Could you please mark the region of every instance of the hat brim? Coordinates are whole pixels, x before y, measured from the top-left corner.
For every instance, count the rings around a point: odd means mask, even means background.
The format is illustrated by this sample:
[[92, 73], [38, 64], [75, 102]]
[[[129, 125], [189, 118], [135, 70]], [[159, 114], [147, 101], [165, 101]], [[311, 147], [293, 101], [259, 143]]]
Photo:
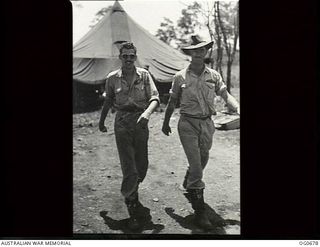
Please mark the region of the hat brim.
[[194, 45], [192, 45], [185, 47], [181, 48], [181, 49], [185, 54], [189, 55], [190, 51], [193, 50], [198, 49], [204, 47], [208, 49], [210, 49], [212, 46], [214, 42], [212, 41], [208, 41], [210, 42], [202, 42], [198, 44]]

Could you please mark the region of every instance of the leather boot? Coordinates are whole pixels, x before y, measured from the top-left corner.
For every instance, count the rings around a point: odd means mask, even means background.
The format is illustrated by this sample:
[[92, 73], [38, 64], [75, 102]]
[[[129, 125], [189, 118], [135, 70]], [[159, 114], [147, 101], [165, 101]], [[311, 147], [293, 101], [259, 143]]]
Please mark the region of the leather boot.
[[189, 174], [189, 170], [187, 170], [185, 175], [184, 180], [182, 185], [185, 190], [187, 186], [187, 181]]
[[213, 227], [208, 218], [205, 211], [204, 200], [203, 193], [203, 189], [192, 189], [188, 190], [188, 191], [191, 202], [193, 210], [194, 208], [195, 218], [195, 224], [199, 226], [201, 228], [207, 230], [212, 229]]
[[138, 200], [138, 198], [136, 198], [133, 200], [128, 200], [126, 197], [125, 202], [127, 206], [127, 209], [130, 217], [128, 223], [128, 228], [132, 230], [136, 230], [140, 228], [140, 225], [138, 219], [138, 208], [140, 204]]

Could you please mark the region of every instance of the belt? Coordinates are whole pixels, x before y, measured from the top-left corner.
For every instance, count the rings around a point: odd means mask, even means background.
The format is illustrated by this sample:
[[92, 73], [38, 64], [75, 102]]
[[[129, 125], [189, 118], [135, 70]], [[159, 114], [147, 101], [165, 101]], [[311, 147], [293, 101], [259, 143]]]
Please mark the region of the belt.
[[138, 112], [143, 112], [144, 110], [145, 109], [133, 108], [125, 108], [121, 109], [118, 109], [118, 111], [125, 112], [135, 113]]
[[205, 116], [194, 116], [185, 114], [181, 114], [182, 116], [190, 118], [198, 119], [202, 120], [211, 119], [211, 115]]

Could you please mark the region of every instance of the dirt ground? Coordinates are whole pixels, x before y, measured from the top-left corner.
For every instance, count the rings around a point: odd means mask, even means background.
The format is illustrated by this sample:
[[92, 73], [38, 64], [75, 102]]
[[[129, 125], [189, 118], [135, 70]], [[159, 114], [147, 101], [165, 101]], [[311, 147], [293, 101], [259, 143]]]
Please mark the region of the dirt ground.
[[[161, 127], [165, 112], [154, 112], [149, 122], [149, 169], [146, 178], [140, 187], [139, 192], [140, 201], [143, 205], [142, 212], [144, 223], [143, 228], [133, 233], [152, 234], [211, 234], [215, 235], [234, 234], [240, 234], [240, 129], [225, 131], [216, 130], [208, 164], [205, 171], [204, 180], [206, 184], [205, 197], [207, 211], [214, 226], [209, 232], [205, 232], [198, 228], [192, 223], [193, 211], [190, 204], [179, 188], [184, 176], [187, 165], [187, 160], [184, 154], [177, 132], [177, 123], [180, 116], [176, 108], [170, 123], [173, 133], [168, 137], [161, 133]], [[129, 217], [120, 190], [121, 181], [122, 177], [113, 128], [114, 114], [109, 114], [105, 122], [108, 129], [107, 133], [98, 132], [98, 123], [100, 111], [73, 115], [73, 167], [74, 233], [117, 234], [132, 233], [126, 226], [126, 222]]]

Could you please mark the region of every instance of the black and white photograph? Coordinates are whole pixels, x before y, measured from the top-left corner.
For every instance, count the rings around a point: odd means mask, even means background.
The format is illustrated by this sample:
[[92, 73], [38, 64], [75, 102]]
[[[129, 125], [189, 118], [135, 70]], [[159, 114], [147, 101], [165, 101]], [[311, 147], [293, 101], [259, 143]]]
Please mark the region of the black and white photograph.
[[[193, 245], [201, 239], [201, 245], [274, 246], [293, 246], [318, 245], [320, 236], [318, 139], [319, 134], [317, 94], [318, 79], [316, 25], [317, 10], [315, 1], [304, 2], [268, 1], [261, 5], [243, 1], [173, 0], [120, 0], [82, 1], [66, 0], [46, 4], [27, 1], [5, 3], [2, 97], [1, 205], [0, 228], [1, 245], [93, 245], [124, 244], [148, 244], [172, 244]], [[130, 240], [156, 240], [150, 242]]]
[[239, 5], [239, 1], [184, 1], [176, 0], [158, 1], [136, 0], [110, 1], [72, 1], [73, 35], [73, 228], [74, 234], [130, 234], [237, 235], [241, 235], [240, 170], [240, 84]]
[[[2, 84], [2, 133], [0, 245], [35, 245], [120, 244], [126, 240], [184, 240], [170, 242], [195, 245], [195, 240], [205, 240], [201, 244], [252, 246], [262, 245], [283, 246], [318, 245], [320, 233], [319, 202], [319, 130], [317, 100], [318, 79], [316, 26], [317, 12], [316, 1], [300, 2], [268, 1], [261, 5], [245, 1], [143, 0], [72, 1], [68, 0], [45, 3], [6, 1], [3, 8], [5, 17]], [[163, 241], [128, 241], [143, 245], [163, 244]]]

